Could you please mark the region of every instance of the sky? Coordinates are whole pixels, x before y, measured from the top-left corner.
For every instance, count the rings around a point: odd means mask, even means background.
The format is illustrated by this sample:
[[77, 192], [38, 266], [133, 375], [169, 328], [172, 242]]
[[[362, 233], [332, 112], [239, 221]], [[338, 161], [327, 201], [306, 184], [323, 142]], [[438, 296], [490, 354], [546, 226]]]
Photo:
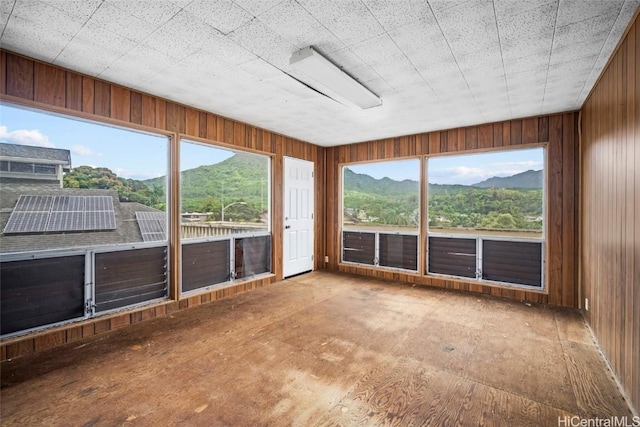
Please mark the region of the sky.
[[[440, 184], [460, 184], [467, 185], [474, 184], [495, 176], [511, 176], [529, 170], [542, 170], [544, 162], [544, 151], [541, 147], [532, 149], [519, 149], [460, 155], [443, 155], [430, 157], [427, 164], [429, 183]], [[357, 173], [364, 173], [378, 179], [388, 177], [395, 180], [409, 179], [419, 181], [419, 160], [411, 159], [402, 161], [387, 161], [368, 164], [348, 165], [349, 169]]]
[[[70, 149], [73, 167], [86, 165], [96, 167], [107, 167], [120, 177], [143, 180], [167, 175], [168, 167], [168, 139], [164, 136], [153, 135], [71, 118], [0, 104], [0, 142], [53, 148]], [[181, 170], [191, 169], [204, 164], [214, 164], [234, 155], [231, 150], [213, 149], [194, 143], [184, 143], [181, 150]]]
[[[167, 175], [168, 141], [165, 136], [152, 135], [100, 124], [0, 104], [0, 142], [69, 149], [72, 157], [72, 167], [82, 166], [107, 167], [121, 177], [135, 179], [148, 179]], [[532, 169], [539, 170], [543, 168], [544, 152], [542, 148], [529, 149], [518, 149], [474, 154], [433, 156], [428, 161], [429, 182], [440, 184], [473, 184], [495, 176], [509, 176]], [[389, 177], [395, 180], [419, 180], [419, 160], [413, 159], [402, 161], [388, 161], [371, 164], [348, 165], [354, 172], [367, 174], [375, 178]], [[215, 164], [233, 155], [232, 151], [208, 147], [195, 143], [184, 143], [181, 147], [180, 170], [188, 170], [204, 164]]]

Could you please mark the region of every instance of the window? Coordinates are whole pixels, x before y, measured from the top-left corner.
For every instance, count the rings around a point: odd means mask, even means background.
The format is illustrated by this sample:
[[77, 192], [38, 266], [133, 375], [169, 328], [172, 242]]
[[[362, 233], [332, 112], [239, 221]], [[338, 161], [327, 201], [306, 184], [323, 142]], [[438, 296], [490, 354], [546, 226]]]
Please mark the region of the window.
[[420, 164], [418, 159], [380, 162], [366, 164], [348, 165], [343, 167], [343, 247], [342, 261], [416, 271], [418, 270], [418, 239], [420, 220], [420, 195], [419, 186]]
[[432, 273], [542, 288], [542, 273], [544, 232], [544, 148], [535, 148], [484, 153], [433, 157], [427, 160], [428, 182], [428, 272]]
[[[0, 173], [3, 181], [0, 190], [0, 257], [2, 276], [1, 287], [3, 336], [24, 331], [164, 298], [168, 295], [167, 263], [166, 200], [168, 161], [168, 137], [134, 131], [37, 111], [0, 104], [3, 131], [0, 135]], [[157, 220], [151, 225], [145, 220], [150, 217]], [[27, 292], [16, 292], [17, 286]]]
[[187, 140], [182, 140], [180, 146], [181, 195], [182, 277], [182, 293], [218, 285], [237, 279], [249, 277], [271, 271], [270, 198], [270, 156], [231, 150]]

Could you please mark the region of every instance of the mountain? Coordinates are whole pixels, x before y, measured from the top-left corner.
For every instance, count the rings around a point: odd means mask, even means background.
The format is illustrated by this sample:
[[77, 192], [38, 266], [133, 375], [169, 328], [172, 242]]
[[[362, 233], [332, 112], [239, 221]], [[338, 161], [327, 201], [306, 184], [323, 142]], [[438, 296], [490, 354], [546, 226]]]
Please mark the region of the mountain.
[[541, 189], [543, 185], [543, 174], [542, 170], [535, 171], [533, 170], [529, 170], [509, 177], [493, 177], [478, 183], [472, 184], [472, 187], [489, 188], [512, 188], [535, 189]]
[[[233, 202], [243, 201], [244, 205], [236, 206], [225, 216], [233, 218], [233, 216], [257, 217], [268, 208], [268, 158], [244, 153], [236, 153], [235, 155], [217, 164], [201, 166], [181, 172], [181, 203], [183, 212], [210, 212], [219, 213], [223, 204], [227, 205]], [[165, 176], [144, 181], [148, 186], [152, 187], [157, 184], [164, 183]]]
[[389, 195], [398, 196], [415, 194], [419, 189], [419, 182], [411, 180], [396, 181], [387, 177], [379, 179], [374, 178], [366, 174], [359, 174], [354, 172], [348, 167], [344, 169], [344, 176], [345, 190], [366, 193], [373, 193], [381, 195]]

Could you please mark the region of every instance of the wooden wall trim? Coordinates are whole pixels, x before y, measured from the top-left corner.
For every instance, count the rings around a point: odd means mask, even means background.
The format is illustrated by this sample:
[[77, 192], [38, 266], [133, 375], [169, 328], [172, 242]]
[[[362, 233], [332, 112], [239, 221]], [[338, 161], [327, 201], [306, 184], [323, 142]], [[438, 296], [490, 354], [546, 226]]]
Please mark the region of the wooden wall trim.
[[[577, 305], [577, 205], [576, 201], [577, 185], [577, 112], [515, 120], [365, 142], [326, 149], [326, 236], [326, 252], [329, 258], [328, 269], [431, 286], [489, 294], [534, 302], [573, 307]], [[481, 152], [498, 149], [534, 147], [543, 144], [547, 146], [546, 243], [546, 292], [525, 290], [521, 288], [487, 285], [476, 282], [407, 273], [362, 266], [341, 264], [341, 166], [346, 164], [456, 153]]]
[[640, 313], [640, 85], [640, 27], [639, 10], [582, 109], [582, 139], [580, 143], [581, 175], [580, 208], [581, 212], [580, 237], [580, 289], [583, 298], [588, 299], [589, 305], [583, 312], [604, 354], [636, 412], [640, 411]]

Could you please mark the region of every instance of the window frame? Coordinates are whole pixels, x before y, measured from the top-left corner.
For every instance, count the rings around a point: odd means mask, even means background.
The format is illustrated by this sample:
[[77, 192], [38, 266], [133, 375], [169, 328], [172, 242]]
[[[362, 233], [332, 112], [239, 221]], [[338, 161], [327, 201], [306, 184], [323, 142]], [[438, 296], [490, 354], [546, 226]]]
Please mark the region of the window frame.
[[[441, 153], [423, 156], [425, 174], [423, 178], [425, 182], [425, 203], [424, 208], [426, 221], [424, 238], [425, 242], [424, 275], [428, 277], [432, 276], [472, 282], [497, 287], [521, 289], [533, 292], [548, 293], [548, 287], [546, 281], [546, 262], [548, 255], [548, 248], [547, 231], [549, 223], [547, 204], [548, 198], [548, 143], [526, 144], [520, 147], [500, 147], [479, 151], [475, 150], [471, 151]], [[541, 148], [543, 163], [542, 170], [543, 174], [542, 195], [542, 213], [543, 223], [540, 237], [529, 237], [505, 236], [499, 239], [496, 235], [477, 233], [431, 233], [429, 225], [429, 194], [428, 190], [429, 180], [429, 160], [432, 158], [456, 156], [465, 156], [465, 155], [503, 152]], [[510, 242], [541, 243], [541, 287], [530, 285], [513, 283], [484, 279], [482, 278], [483, 266], [482, 262], [483, 258], [482, 247], [485, 240]], [[476, 239], [476, 278], [471, 278], [447, 274], [429, 272], [429, 237], [457, 238], [462, 239]]]
[[[268, 213], [265, 230], [259, 230], [225, 235], [185, 238], [184, 239], [179, 231], [179, 242], [178, 255], [179, 259], [178, 278], [179, 285], [177, 290], [179, 299], [186, 298], [219, 289], [228, 287], [236, 283], [269, 276], [274, 274], [273, 237], [273, 210], [274, 206], [272, 194], [273, 190], [273, 164], [274, 154], [250, 150], [219, 142], [191, 136], [180, 135], [177, 142], [179, 152], [183, 142], [200, 146], [237, 153], [238, 152], [266, 157], [267, 163], [267, 199]], [[228, 280], [188, 290], [183, 290], [183, 245], [198, 244], [221, 241], [229, 240], [229, 253], [230, 276]], [[253, 237], [269, 237], [270, 246], [269, 251], [270, 271], [247, 277], [237, 278], [235, 252], [236, 240]], [[182, 184], [180, 162], [180, 155], [178, 155], [177, 164], [178, 173], [177, 180], [178, 195], [179, 229], [181, 224], [182, 204]]]
[[[424, 198], [422, 192], [422, 180], [423, 156], [406, 157], [367, 161], [344, 163], [338, 165], [340, 172], [339, 190], [340, 198], [339, 203], [340, 221], [339, 225], [340, 239], [340, 264], [351, 265], [412, 274], [421, 274], [422, 270], [421, 254], [423, 242], [421, 236], [424, 222], [423, 211]], [[408, 161], [417, 161], [418, 171], [418, 189], [417, 193], [418, 201], [418, 225], [410, 231], [402, 229], [386, 229], [383, 227], [392, 227], [379, 224], [378, 226], [374, 225], [365, 229], [358, 229], [345, 226], [344, 220], [345, 202], [344, 204], [345, 188], [345, 169], [353, 166], [371, 164], [375, 164]], [[398, 267], [381, 265], [380, 262], [380, 235], [391, 235], [412, 236], [416, 236], [416, 270]], [[374, 257], [372, 264], [345, 260], [345, 249], [344, 245], [345, 233], [351, 233], [374, 234], [375, 243], [374, 250]]]
[[[172, 146], [177, 138], [175, 133], [134, 123], [123, 124], [107, 117], [86, 114], [75, 111], [65, 111], [46, 105], [33, 105], [2, 99], [0, 103], [5, 107], [29, 111], [33, 113], [47, 115], [65, 120], [77, 121], [86, 124], [113, 128], [121, 131], [141, 134], [164, 139], [165, 148], [164, 199], [167, 230], [164, 240], [149, 242], [126, 242], [52, 248], [30, 251], [0, 252], [0, 262], [5, 262], [33, 260], [71, 256], [84, 256], [85, 281], [83, 290], [84, 302], [84, 315], [49, 324], [39, 326], [2, 335], [2, 339], [19, 336], [57, 326], [70, 324], [80, 321], [100, 318], [113, 313], [132, 310], [140, 307], [156, 305], [170, 300], [173, 294], [172, 255], [171, 242], [173, 238], [170, 227], [171, 219], [171, 201], [173, 197], [171, 172], [172, 168]], [[147, 300], [124, 306], [96, 312], [93, 304], [95, 297], [95, 254], [149, 248], [164, 247], [166, 252], [166, 296]], [[52, 177], [58, 175], [48, 174], [37, 174], [43, 177]], [[31, 162], [35, 173], [36, 162]], [[59, 169], [60, 165], [52, 165]], [[10, 170], [10, 160], [7, 165]]]

